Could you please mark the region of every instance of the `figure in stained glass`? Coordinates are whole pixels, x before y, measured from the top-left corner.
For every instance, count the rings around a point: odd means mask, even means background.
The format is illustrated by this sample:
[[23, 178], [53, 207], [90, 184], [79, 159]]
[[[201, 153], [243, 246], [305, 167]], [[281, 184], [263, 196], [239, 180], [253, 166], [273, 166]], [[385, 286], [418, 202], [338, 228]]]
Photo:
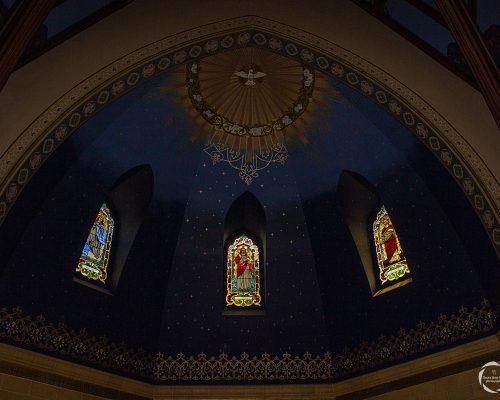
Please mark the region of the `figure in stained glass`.
[[250, 250], [247, 246], [242, 246], [238, 249], [236, 249], [235, 253], [234, 261], [236, 265], [235, 274], [237, 282], [237, 290], [250, 290], [252, 286], [253, 281], [252, 272], [252, 254]]
[[244, 307], [255, 305], [259, 306], [261, 302], [260, 289], [259, 260], [259, 250], [258, 246], [254, 244], [252, 240], [245, 235], [241, 235], [228, 247], [227, 262], [227, 291], [226, 300], [227, 306], [231, 305]]
[[114, 220], [109, 209], [104, 202], [101, 208], [92, 227], [85, 244], [77, 266], [76, 271], [80, 273], [87, 278], [93, 280], [98, 280], [105, 284], [107, 274], [107, 270], [114, 227]]
[[378, 264], [380, 272], [380, 280], [382, 284], [388, 281], [395, 281], [410, 273], [409, 267], [400, 244], [396, 231], [388, 214], [384, 206], [382, 206], [375, 219], [373, 226], [373, 232]]

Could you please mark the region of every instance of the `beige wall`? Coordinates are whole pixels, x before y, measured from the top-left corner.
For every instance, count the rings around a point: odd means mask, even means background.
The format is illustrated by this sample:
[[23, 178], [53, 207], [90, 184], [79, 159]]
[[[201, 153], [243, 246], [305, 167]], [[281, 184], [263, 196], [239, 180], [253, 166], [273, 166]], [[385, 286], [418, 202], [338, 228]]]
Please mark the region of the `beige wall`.
[[256, 15], [291, 25], [319, 36], [345, 48], [381, 68], [424, 99], [442, 115], [472, 146], [498, 179], [500, 175], [500, 143], [496, 126], [480, 94], [412, 45], [347, 0], [305, 2], [294, 0], [221, 0], [208, 2], [203, 0], [173, 0], [169, 1], [137, 0], [131, 4], [15, 72], [0, 95], [0, 154], [48, 107], [64, 94], [80, 82], [113, 61], [130, 52], [162, 38], [197, 26], [243, 15]]
[[[484, 391], [477, 382], [478, 371], [474, 369], [466, 371], [399, 390], [389, 392], [373, 397], [356, 397], [371, 400], [401, 400], [405, 399], [418, 400], [474, 400], [491, 399], [495, 396]], [[102, 397], [62, 388], [19, 377], [4, 374], [0, 374], [0, 399], [5, 400], [93, 400], [108, 399], [111, 397]], [[301, 397], [278, 394], [279, 390], [275, 390], [275, 395], [281, 398], [296, 399]], [[155, 399], [174, 399], [175, 397], [169, 396], [165, 397], [161, 396]], [[186, 399], [190, 398], [190, 394], [186, 393], [182, 398]], [[326, 398], [335, 399], [334, 395]], [[236, 395], [233, 399], [239, 399]]]
[[[374, 397], [358, 397], [359, 399], [364, 398], [368, 400], [401, 400], [405, 399], [418, 400], [474, 400], [491, 399], [495, 396], [484, 391], [477, 382], [477, 369], [472, 369], [467, 371], [413, 386], [400, 390], [393, 391]], [[5, 400], [93, 400], [108, 399], [111, 397], [102, 397], [62, 388], [19, 377], [4, 374], [0, 374], [0, 399]], [[297, 399], [301, 397], [285, 395], [279, 398]], [[155, 399], [175, 399], [170, 396], [166, 397], [161, 396]], [[188, 399], [191, 395], [187, 394], [181, 398]], [[278, 396], [279, 389], [274, 394]], [[236, 395], [233, 399], [239, 399]], [[331, 399], [336, 398], [332, 395]]]
[[0, 400], [18, 399], [25, 400], [44, 399], [51, 400], [94, 399], [106, 398], [120, 400], [178, 400], [182, 399], [215, 400], [229, 399], [248, 400], [324, 400], [328, 399], [347, 400], [363, 399], [382, 400], [410, 399], [415, 400], [470, 400], [491, 397], [478, 384], [478, 374], [481, 366], [488, 362], [500, 359], [500, 340], [494, 335], [414, 360], [332, 384], [264, 385], [211, 385], [183, 386], [167, 384], [151, 385], [18, 348], [0, 343]]
[[401, 400], [405, 399], [418, 400], [471, 400], [494, 399], [495, 395], [486, 392], [478, 383], [478, 369], [472, 369], [463, 372], [427, 382], [399, 390], [394, 391], [377, 396], [367, 398], [367, 400]]
[[104, 399], [104, 398], [86, 394], [71, 390], [65, 389], [31, 380], [5, 374], [0, 374], [0, 399], [5, 400], [38, 400], [42, 399], [53, 400], [91, 400]]

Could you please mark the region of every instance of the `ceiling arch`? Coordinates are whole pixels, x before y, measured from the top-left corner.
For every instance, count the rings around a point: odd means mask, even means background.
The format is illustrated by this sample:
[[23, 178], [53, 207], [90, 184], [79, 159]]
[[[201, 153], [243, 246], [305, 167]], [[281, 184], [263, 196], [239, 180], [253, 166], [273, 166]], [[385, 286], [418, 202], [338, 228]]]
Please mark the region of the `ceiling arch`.
[[[196, 39], [150, 54], [128, 67], [125, 60], [118, 74], [96, 75], [94, 86], [83, 83], [90, 93], [65, 111], [53, 113], [57, 118], [26, 154], [27, 164], [16, 169], [16, 193], [29, 182], [0, 231], [7, 242], [16, 243], [1, 283], [2, 302], [23, 308], [6, 309], [0, 317], [7, 338], [38, 350], [56, 349], [55, 354], [150, 381], [215, 382], [239, 379], [262, 380], [340, 379], [367, 368], [374, 368], [466, 339], [494, 330], [494, 311], [486, 301], [479, 305], [485, 293], [473, 270], [484, 259], [493, 271], [498, 266], [478, 221], [448, 174], [439, 165], [446, 141], [435, 134], [433, 124], [384, 84], [337, 56], [283, 33], [251, 24]], [[216, 289], [221, 264], [222, 215], [244, 186], [238, 180], [230, 190], [226, 184], [235, 177], [218, 178], [220, 171], [200, 163], [196, 171], [196, 156], [181, 162], [160, 150], [166, 136], [189, 143], [188, 118], [182, 118], [181, 130], [171, 119], [178, 116], [172, 100], [159, 84], [173, 81], [170, 70], [186, 70], [184, 62], [172, 63], [181, 50], [193, 64], [206, 55], [228, 56], [241, 38], [248, 40], [239, 46], [253, 46], [276, 57], [297, 51], [294, 59], [336, 77], [327, 81], [343, 90], [347, 104], [327, 102], [316, 110], [325, 111], [332, 120], [331, 135], [317, 135], [309, 148], [295, 147], [291, 162], [259, 177], [259, 184], [252, 187], [267, 211], [269, 232], [270, 290], [268, 320], [239, 321], [239, 331], [253, 334], [216, 341], [204, 332], [208, 326], [212, 332], [231, 333], [231, 322], [216, 309], [219, 298]], [[93, 221], [89, 204], [101, 204], [105, 189], [128, 167], [151, 161], [157, 184], [144, 232], [130, 258], [113, 303], [85, 297], [87, 305], [77, 313], [66, 311], [82, 304], [81, 288], [65, 285], [64, 274], [88, 233], [80, 220]], [[372, 301], [352, 241], [335, 204], [337, 195], [332, 187], [342, 168], [382, 175], [373, 181], [393, 212], [412, 239], [404, 251], [413, 252], [415, 284]], [[37, 204], [42, 185], [49, 188], [59, 172], [65, 175], [40, 207], [19, 242], [14, 235], [25, 228], [11, 229], [11, 225], [30, 218], [27, 210]], [[56, 244], [61, 243], [60, 257], [39, 275], [38, 263]], [[429, 294], [439, 306], [407, 308]], [[312, 161], [306, 156], [314, 143], [323, 149], [322, 159]], [[32, 305], [24, 292], [43, 292], [41, 304]], [[54, 325], [32, 317], [42, 311], [49, 321], [65, 320], [68, 325]], [[208, 53], [228, 37], [228, 53]], [[271, 324], [277, 320], [272, 307], [284, 316], [275, 330]], [[460, 207], [447, 209], [448, 198], [454, 196]], [[97, 349], [91, 354], [81, 355], [82, 344]], [[378, 319], [379, 309], [399, 318]], [[446, 238], [445, 252], [431, 245]], [[125, 357], [115, 357], [118, 342], [127, 343], [119, 348]], [[279, 272], [287, 260], [290, 267], [286, 276]], [[340, 251], [331, 254], [332, 238], [340, 239], [333, 246]], [[387, 144], [379, 154], [373, 152], [379, 144]], [[83, 326], [90, 334], [74, 334]], [[199, 282], [187, 291], [185, 282]], [[447, 229], [438, 228], [442, 215]], [[110, 342], [95, 339], [105, 333]], [[458, 228], [452, 225], [459, 219], [465, 222]], [[206, 266], [193, 275], [195, 265]], [[57, 162], [65, 157], [72, 166]], [[219, 374], [221, 364], [231, 366]], [[176, 207], [164, 208], [170, 199]], [[43, 241], [38, 233], [50, 232]], [[268, 374], [264, 377], [258, 374], [264, 367]], [[191, 257], [192, 238], [197, 242]], [[32, 337], [34, 330], [47, 334]], [[458, 164], [455, 152], [450, 162]], [[382, 331], [387, 339], [376, 339]], [[302, 282], [304, 274], [313, 279]], [[65, 348], [58, 347], [63, 336]], [[366, 167], [356, 159], [366, 159]], [[189, 312], [194, 316], [182, 322]], [[352, 104], [354, 113], [345, 111]], [[295, 291], [298, 281], [303, 290]], [[179, 329], [171, 324], [181, 321]]]
[[181, 65], [220, 52], [251, 46], [260, 47], [300, 62], [336, 78], [369, 98], [417, 136], [451, 174], [470, 202], [481, 220], [498, 254], [500, 253], [500, 228], [499, 221], [500, 187], [481, 159], [469, 145], [443, 117], [415, 93], [385, 72], [355, 54], [318, 37], [276, 22], [253, 16], [247, 16], [224, 21], [197, 28], [156, 42], [123, 57], [99, 71], [71, 90], [37, 118], [0, 158], [0, 224], [31, 177], [64, 140], [86, 121], [113, 101], [148, 80]]

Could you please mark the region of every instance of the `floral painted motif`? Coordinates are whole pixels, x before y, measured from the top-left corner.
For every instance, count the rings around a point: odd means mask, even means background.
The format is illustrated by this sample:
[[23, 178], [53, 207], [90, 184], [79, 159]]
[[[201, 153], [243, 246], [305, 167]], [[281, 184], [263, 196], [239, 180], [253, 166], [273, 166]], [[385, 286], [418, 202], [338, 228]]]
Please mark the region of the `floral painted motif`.
[[218, 42], [215, 40], [209, 40], [205, 45], [205, 50], [207, 53], [211, 53], [215, 52], [218, 48]]
[[237, 43], [240, 45], [249, 43], [250, 41], [251, 36], [249, 32], [244, 32], [240, 34], [239, 34], [237, 38]]
[[153, 75], [155, 71], [155, 65], [153, 64], [149, 64], [145, 66], [142, 71], [142, 74], [144, 78], [147, 78]]
[[272, 50], [279, 51], [282, 49], [282, 42], [278, 39], [273, 37], [269, 39], [269, 46]]
[[29, 163], [30, 168], [33, 170], [34, 170], [40, 166], [42, 159], [40, 152], [35, 152], [31, 157]]
[[83, 110], [82, 110], [85, 117], [87, 117], [94, 112], [96, 108], [96, 103], [93, 101], [91, 101], [84, 105]]
[[471, 309], [460, 307], [454, 315], [440, 315], [435, 321], [421, 322], [411, 330], [402, 329], [389, 336], [383, 336], [369, 343], [363, 343], [356, 347], [345, 349], [336, 353], [292, 355], [288, 353], [274, 355], [265, 353], [258, 356], [250, 356], [247, 352], [234, 357], [223, 353], [216, 355], [187, 355], [180, 353], [175, 355], [153, 354], [121, 344], [111, 343], [105, 338], [92, 336], [86, 331], [76, 332], [63, 323], [51, 324], [42, 316], [26, 316], [20, 308], [0, 308], [0, 338], [8, 342], [28, 346], [33, 349], [98, 367], [125, 373], [139, 379], [158, 382], [215, 382], [267, 381], [284, 382], [288, 381], [303, 382], [307, 381], [330, 382], [334, 379], [384, 366], [389, 362], [420, 354], [493, 331], [496, 323], [496, 313], [486, 299], [479, 306]]
[[337, 64], [333, 64], [331, 68], [332, 74], [338, 77], [342, 77], [344, 74], [344, 69], [341, 65]]
[[311, 63], [314, 61], [314, 55], [311, 50], [306, 49], [302, 49], [300, 53], [300, 57], [305, 61]]
[[363, 80], [360, 85], [361, 90], [365, 93], [369, 95], [371, 95], [373, 92], [373, 85], [369, 82], [365, 80]]
[[112, 94], [116, 96], [117, 95], [123, 92], [126, 86], [125, 82], [123, 80], [119, 80], [112, 85], [112, 89], [111, 90]]
[[65, 124], [61, 124], [55, 131], [54, 135], [56, 139], [56, 140], [61, 141], [66, 137], [68, 130], [67, 126]]
[[173, 58], [175, 64], [177, 64], [181, 63], [185, 61], [187, 57], [187, 55], [185, 51], [180, 51], [176, 53], [175, 54]]
[[390, 100], [392, 101], [389, 101], [388, 106], [391, 112], [398, 115], [401, 114], [402, 108], [402, 107], [399, 103], [394, 100]]
[[423, 124], [419, 122], [416, 126], [416, 131], [418, 136], [423, 139], [427, 138], [428, 134], [428, 128]]

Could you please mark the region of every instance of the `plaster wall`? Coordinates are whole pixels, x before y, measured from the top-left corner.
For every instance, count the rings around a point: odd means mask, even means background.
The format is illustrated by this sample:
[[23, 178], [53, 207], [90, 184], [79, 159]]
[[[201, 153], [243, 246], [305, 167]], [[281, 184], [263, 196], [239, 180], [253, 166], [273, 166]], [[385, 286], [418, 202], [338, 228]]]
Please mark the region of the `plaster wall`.
[[492, 395], [486, 392], [478, 383], [478, 369], [476, 368], [463, 372], [402, 389], [393, 391], [373, 397], [366, 398], [369, 400], [398, 400], [402, 399], [423, 400], [476, 400], [491, 399]]
[[332, 384], [272, 385], [202, 385], [192, 386], [164, 384], [160, 385], [147, 384], [32, 352], [3, 344], [0, 345], [0, 399], [5, 400], [15, 399], [28, 400], [91, 400], [105, 399], [128, 400], [157, 400], [190, 399], [219, 400], [223, 399], [266, 400], [282, 400], [286, 399], [315, 400], [398, 400], [402, 399], [423, 400], [479, 400], [490, 398], [491, 394], [486, 393], [478, 383], [478, 373], [483, 363], [499, 358], [499, 342], [496, 336], [490, 336], [476, 341], [415, 360]]
[[[466, 371], [399, 390], [392, 391], [373, 397], [352, 397], [369, 400], [399, 400], [403, 399], [424, 400], [477, 400], [490, 399], [491, 395], [482, 389], [477, 382], [477, 369], [471, 369]], [[4, 374], [0, 374], [0, 397], [5, 400], [101, 400], [110, 399], [110, 397], [102, 397], [43, 383], [37, 381]], [[291, 394], [276, 389], [273, 399], [283, 399]], [[238, 399], [237, 394], [233, 397], [230, 395], [224, 399]], [[189, 390], [186, 395], [177, 397], [184, 399], [189, 397]], [[160, 396], [154, 398], [161, 399], [173, 398]]]
[[498, 139], [498, 130], [480, 93], [415, 47], [348, 0], [304, 2], [293, 0], [276, 0], [271, 2], [262, 0], [221, 0], [209, 3], [199, 0], [159, 2], [152, 0], [137, 0], [13, 73], [0, 95], [0, 154], [4, 153], [13, 142], [44, 110], [81, 81], [122, 56], [150, 43], [194, 27], [244, 15], [256, 15], [290, 25], [319, 36], [347, 49], [374, 64], [397, 79], [424, 99], [440, 113], [468, 142], [480, 156], [497, 179], [500, 175], [500, 143]]

